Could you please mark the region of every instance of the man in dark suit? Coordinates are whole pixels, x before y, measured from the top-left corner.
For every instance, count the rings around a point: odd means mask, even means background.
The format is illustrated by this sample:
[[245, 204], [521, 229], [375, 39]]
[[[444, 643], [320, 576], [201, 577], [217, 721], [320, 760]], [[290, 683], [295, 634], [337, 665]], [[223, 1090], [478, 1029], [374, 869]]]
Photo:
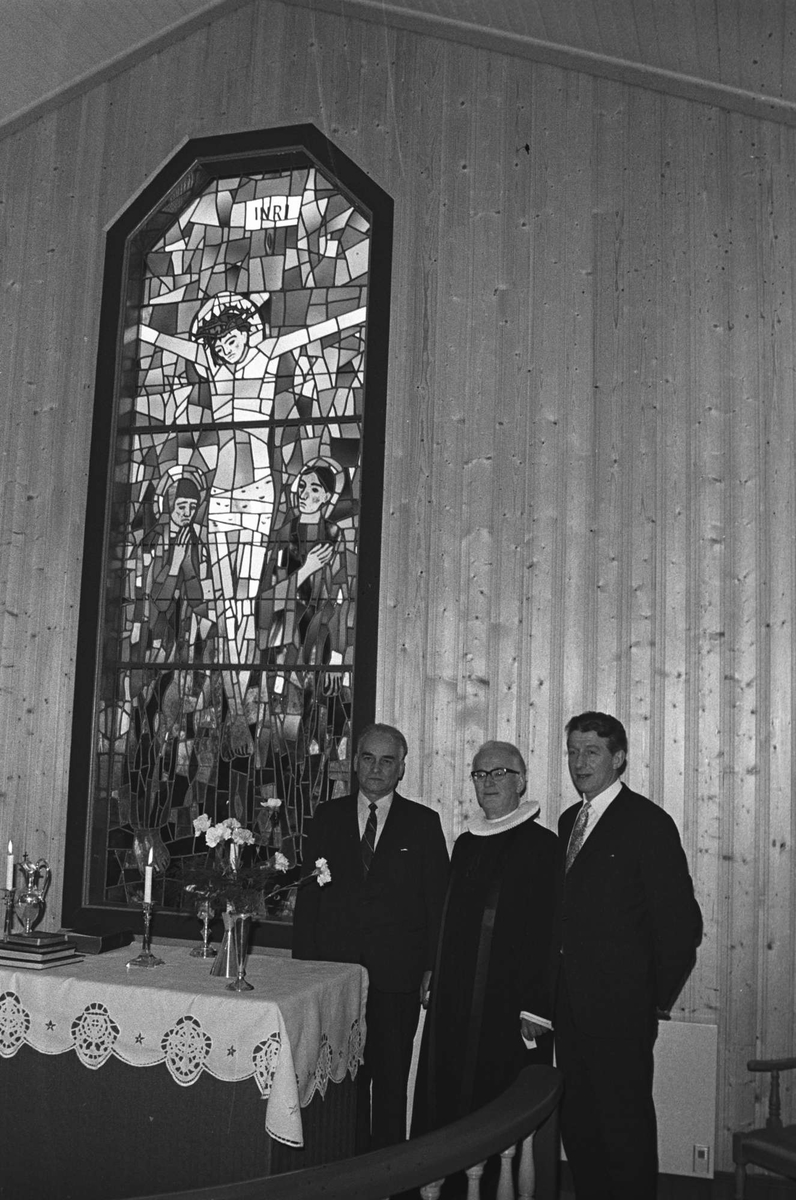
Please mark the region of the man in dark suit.
[[427, 993], [448, 877], [449, 857], [438, 814], [399, 795], [394, 789], [404, 774], [407, 745], [402, 732], [388, 725], [375, 724], [362, 731], [354, 761], [359, 786], [357, 795], [335, 798], [319, 806], [312, 820], [303, 855], [306, 872], [311, 871], [318, 856], [327, 858], [333, 882], [322, 888], [299, 888], [294, 918], [293, 957], [307, 959], [358, 962], [368, 969], [367, 1035], [360, 1089], [372, 1084], [370, 1132], [371, 1149], [405, 1140], [407, 1085], [422, 996]]
[[669, 1010], [691, 966], [701, 934], [701, 917], [676, 825], [660, 807], [620, 783], [626, 763], [627, 737], [621, 722], [605, 713], [586, 712], [566, 725], [570, 777], [584, 801], [566, 810], [559, 821], [559, 855], [554, 943], [557, 981], [554, 1011], [556, 1055], [565, 1080], [560, 1129], [579, 1200], [654, 1200], [657, 1175], [657, 1131], [652, 1093], [653, 1055], [658, 1013]]

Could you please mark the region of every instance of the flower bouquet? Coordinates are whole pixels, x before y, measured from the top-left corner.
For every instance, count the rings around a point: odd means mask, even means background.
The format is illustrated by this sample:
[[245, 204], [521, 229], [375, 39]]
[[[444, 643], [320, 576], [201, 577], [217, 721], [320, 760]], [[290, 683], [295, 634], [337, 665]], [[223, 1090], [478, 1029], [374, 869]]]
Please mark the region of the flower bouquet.
[[183, 885], [186, 891], [216, 909], [231, 913], [267, 916], [292, 889], [316, 879], [319, 887], [331, 882], [331, 874], [326, 859], [318, 859], [311, 874], [300, 880], [286, 878], [291, 869], [288, 858], [278, 851], [266, 859], [243, 865], [243, 852], [246, 847], [255, 845], [255, 836], [235, 818], [228, 818], [214, 825], [207, 814], [201, 814], [193, 822], [196, 835], [203, 835], [208, 848], [214, 851], [213, 857], [204, 863], [186, 866], [183, 871]]

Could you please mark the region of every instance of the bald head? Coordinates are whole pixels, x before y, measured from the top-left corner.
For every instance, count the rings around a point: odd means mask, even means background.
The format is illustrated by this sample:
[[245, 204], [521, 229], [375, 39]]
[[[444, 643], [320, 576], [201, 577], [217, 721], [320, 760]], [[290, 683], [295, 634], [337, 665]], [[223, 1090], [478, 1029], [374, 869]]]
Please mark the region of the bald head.
[[527, 769], [525, 761], [518, 748], [513, 744], [505, 741], [495, 740], [489, 740], [484, 742], [477, 752], [472, 764], [475, 766], [475, 759], [482, 753], [487, 752], [496, 751], [508, 756], [511, 761], [507, 761], [505, 765], [516, 767], [522, 772], [523, 776], [527, 775]]
[[472, 775], [478, 803], [488, 820], [494, 820], [507, 815], [518, 807], [526, 786], [526, 768], [524, 760], [518, 748], [510, 743], [491, 739], [480, 747], [473, 759]]

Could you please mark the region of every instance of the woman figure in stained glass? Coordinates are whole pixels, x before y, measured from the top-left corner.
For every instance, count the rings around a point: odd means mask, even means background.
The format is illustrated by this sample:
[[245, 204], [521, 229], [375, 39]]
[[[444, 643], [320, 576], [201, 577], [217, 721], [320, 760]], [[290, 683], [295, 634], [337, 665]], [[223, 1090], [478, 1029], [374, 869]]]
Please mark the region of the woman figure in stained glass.
[[263, 575], [259, 598], [258, 642], [261, 650], [279, 661], [315, 665], [342, 662], [343, 643], [339, 627], [340, 609], [348, 595], [348, 584], [338, 549], [339, 529], [328, 518], [341, 489], [342, 469], [331, 460], [319, 458], [308, 462], [300, 472], [295, 485], [295, 513], [277, 532]]
[[[258, 644], [263, 668], [268, 679], [268, 706], [257, 734], [263, 750], [270, 741], [292, 762], [305, 749], [309, 760], [319, 755], [308, 777], [314, 799], [304, 799], [309, 814], [324, 781], [330, 714], [340, 690], [350, 604], [351, 582], [347, 576], [345, 533], [330, 518], [337, 506], [347, 475], [336, 461], [318, 456], [305, 463], [293, 485], [290, 498], [293, 513], [274, 535], [261, 581], [258, 602]], [[294, 834], [302, 828], [303, 812], [300, 792], [292, 789], [286, 796], [285, 820]]]
[[206, 656], [216, 628], [208, 552], [197, 524], [197, 514], [206, 498], [207, 484], [199, 468], [175, 465], [162, 475], [154, 494], [155, 522], [135, 530], [129, 557], [132, 607], [130, 637], [132, 655], [151, 665], [175, 660], [180, 667], [167, 673], [147, 672], [135, 699], [127, 760], [130, 774], [130, 818], [135, 834], [135, 853], [142, 870], [150, 847], [154, 848], [155, 870], [164, 872], [170, 858], [159, 833], [170, 813], [175, 772], [186, 776], [197, 712], [211, 705], [207, 675], [190, 670], [193, 660]]
[[[165, 333], [144, 325], [137, 327], [140, 339], [193, 363], [197, 372], [210, 384], [213, 421], [235, 426], [217, 430], [213, 453], [205, 449], [206, 456], [214, 459], [208, 518], [208, 542], [213, 583], [219, 618], [219, 656], [222, 662], [249, 667], [254, 663], [256, 650], [254, 609], [274, 506], [274, 487], [267, 426], [240, 428], [247, 423], [269, 421], [272, 411], [281, 356], [325, 339], [339, 339], [344, 331], [364, 325], [367, 310], [363, 307], [278, 336], [270, 336], [255, 302], [228, 290], [210, 298], [195, 315], [188, 338]], [[229, 758], [252, 754], [253, 746], [244, 701], [250, 670], [231, 669], [222, 672], [229, 711], [221, 751]], [[295, 391], [312, 394], [314, 380], [296, 379]], [[185, 413], [177, 410], [176, 421], [185, 420]], [[316, 385], [329, 387], [328, 377]], [[268, 293], [256, 297], [263, 304]], [[321, 355], [317, 361], [327, 367]]]
[[203, 493], [193, 473], [183, 473], [175, 480], [166, 473], [155, 496], [159, 512], [154, 526], [134, 540], [135, 586], [132, 643], [140, 645], [146, 662], [161, 662], [171, 658], [189, 660], [191, 643], [198, 634], [205, 641], [213, 624], [212, 599], [208, 553], [193, 522]]

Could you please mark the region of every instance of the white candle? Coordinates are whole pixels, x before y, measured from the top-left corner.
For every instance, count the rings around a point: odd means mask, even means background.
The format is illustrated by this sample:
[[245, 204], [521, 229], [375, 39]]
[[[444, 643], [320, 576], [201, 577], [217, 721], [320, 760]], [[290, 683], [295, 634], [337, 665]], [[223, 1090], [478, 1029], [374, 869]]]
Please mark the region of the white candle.
[[9, 839], [8, 846], [7, 857], [6, 890], [12, 890], [14, 886], [15, 862], [14, 864], [13, 843]]
[[145, 870], [144, 903], [148, 904], [151, 903], [152, 893], [153, 867], [153, 847], [150, 847], [148, 861]]

